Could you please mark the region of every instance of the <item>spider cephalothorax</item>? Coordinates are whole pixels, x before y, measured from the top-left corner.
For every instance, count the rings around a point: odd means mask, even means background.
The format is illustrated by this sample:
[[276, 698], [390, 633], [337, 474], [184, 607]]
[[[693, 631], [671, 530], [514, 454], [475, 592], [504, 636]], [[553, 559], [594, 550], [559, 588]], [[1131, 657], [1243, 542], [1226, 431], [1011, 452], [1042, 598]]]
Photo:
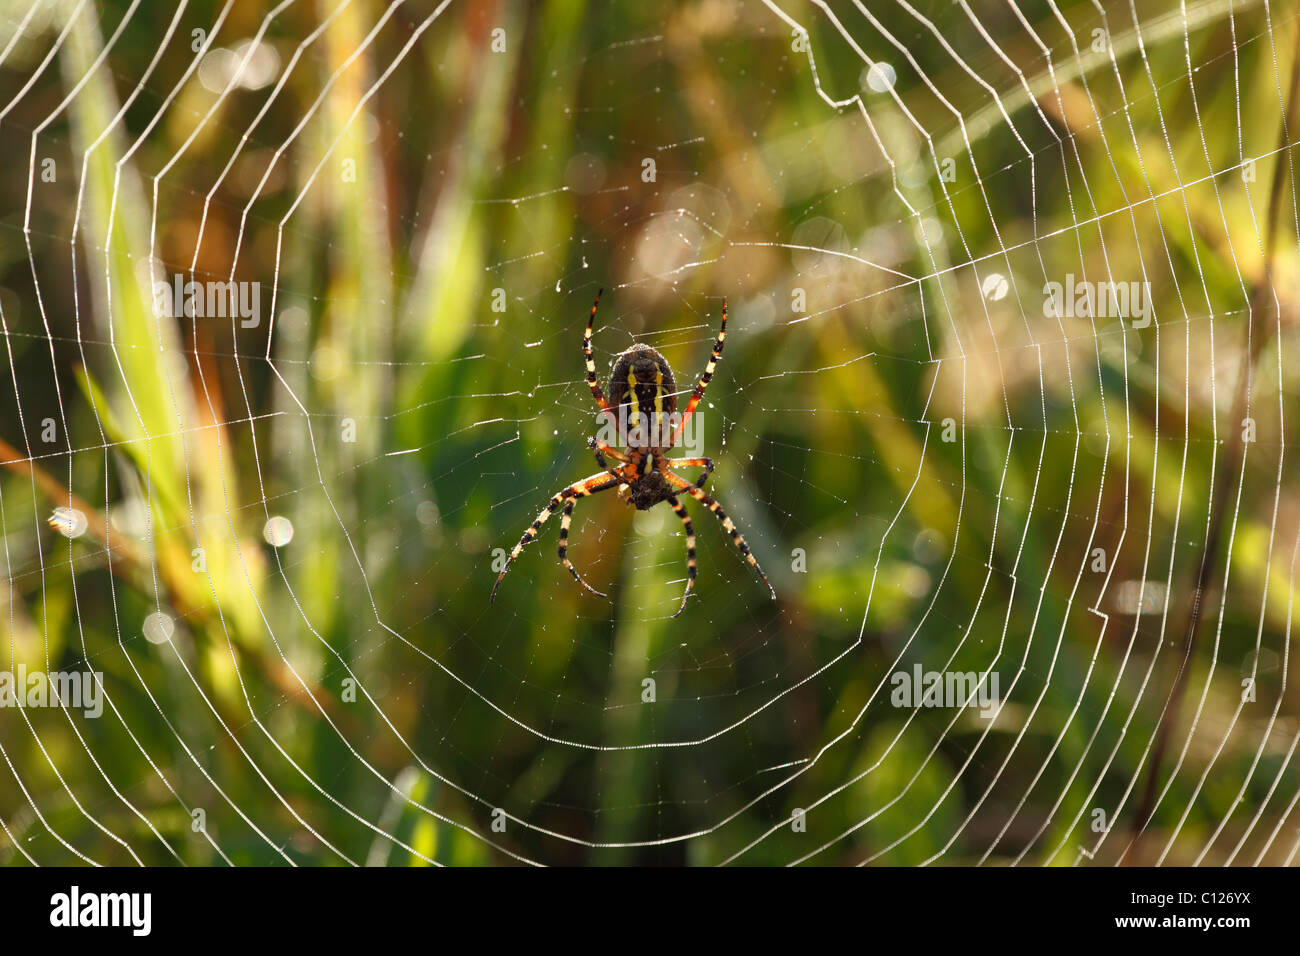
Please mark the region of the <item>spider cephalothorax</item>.
[[627, 490], [627, 502], [640, 510], [646, 510], [658, 503], [674, 497], [674, 490], [665, 479], [659, 468], [652, 465], [648, 473], [637, 480], [624, 486]]
[[[592, 348], [593, 323], [600, 299], [599, 292], [587, 323], [583, 345], [588, 387], [604, 415], [614, 426], [625, 451], [597, 438], [590, 438], [588, 442], [602, 471], [571, 485], [555, 495], [513, 548], [491, 591], [491, 601], [510, 566], [551, 514], [563, 507], [558, 553], [560, 560], [579, 584], [591, 592], [605, 596], [585, 582], [567, 556], [567, 542], [575, 499], [617, 487], [626, 494], [627, 503], [642, 511], [666, 500], [684, 524], [687, 548], [687, 583], [677, 615], [684, 609], [697, 577], [694, 529], [678, 494], [685, 494], [699, 501], [715, 515], [775, 598], [775, 593], [736, 527], [714, 498], [701, 490], [715, 466], [711, 458], [669, 458], [664, 454], [677, 444], [710, 382], [725, 343], [727, 310], [724, 299], [720, 328], [708, 362], [682, 415], [676, 416], [677, 398], [673, 372], [664, 357], [652, 347], [639, 343], [619, 354], [612, 365], [607, 400], [598, 383]], [[670, 470], [674, 467], [702, 467], [705, 472], [692, 484]]]

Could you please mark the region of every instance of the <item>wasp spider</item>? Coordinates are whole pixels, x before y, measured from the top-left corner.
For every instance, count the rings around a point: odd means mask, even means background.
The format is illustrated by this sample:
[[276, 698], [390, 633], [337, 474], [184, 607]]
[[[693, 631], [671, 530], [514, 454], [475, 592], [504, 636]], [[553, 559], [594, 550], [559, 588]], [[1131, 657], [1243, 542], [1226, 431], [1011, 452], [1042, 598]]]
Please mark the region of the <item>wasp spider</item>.
[[[567, 556], [569, 530], [576, 499], [614, 488], [625, 494], [627, 503], [643, 511], [665, 500], [684, 524], [687, 553], [687, 584], [676, 616], [684, 610], [697, 576], [696, 541], [692, 522], [678, 495], [693, 497], [714, 514], [775, 598], [776, 594], [738, 530], [716, 500], [702, 490], [715, 464], [710, 458], [668, 458], [665, 454], [679, 442], [711, 379], [725, 343], [727, 310], [724, 299], [720, 328], [708, 362], [680, 418], [675, 418], [677, 399], [673, 372], [661, 353], [646, 345], [637, 344], [618, 355], [612, 366], [607, 399], [598, 382], [592, 347], [593, 325], [600, 298], [599, 292], [590, 313], [583, 341], [587, 383], [600, 410], [614, 426], [625, 451], [595, 437], [587, 440], [601, 471], [572, 484], [555, 494], [512, 550], [491, 591], [491, 602], [510, 566], [551, 515], [562, 508], [558, 553], [560, 561], [582, 587], [593, 593], [606, 596], [586, 583]], [[696, 482], [689, 482], [672, 471], [672, 467], [705, 469]], [[638, 425], [629, 428], [629, 419], [634, 419]]]

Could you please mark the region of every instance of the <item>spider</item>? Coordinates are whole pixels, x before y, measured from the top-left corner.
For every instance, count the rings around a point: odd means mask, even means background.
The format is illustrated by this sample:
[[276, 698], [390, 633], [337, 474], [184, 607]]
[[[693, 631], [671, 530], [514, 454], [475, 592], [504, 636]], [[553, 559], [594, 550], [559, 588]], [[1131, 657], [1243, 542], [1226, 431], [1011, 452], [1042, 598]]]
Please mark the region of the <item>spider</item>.
[[[627, 450], [623, 452], [594, 436], [587, 440], [601, 471], [572, 484], [555, 494], [513, 548], [491, 591], [490, 604], [511, 565], [549, 517], [563, 507], [558, 548], [559, 560], [588, 592], [606, 597], [583, 579], [567, 556], [569, 530], [576, 499], [618, 487], [629, 505], [644, 511], [665, 500], [684, 524], [687, 553], [687, 584], [676, 617], [683, 612], [697, 578], [696, 541], [692, 521], [678, 495], [692, 496], [715, 515], [775, 599], [777, 595], [735, 525], [715, 499], [702, 490], [715, 465], [709, 457], [669, 459], [665, 453], [677, 444], [708, 386], [725, 344], [727, 308], [724, 299], [720, 328], [708, 362], [681, 417], [668, 435], [665, 424], [671, 424], [678, 405], [672, 368], [658, 351], [644, 344], [636, 344], [616, 357], [611, 370], [608, 401], [598, 382], [592, 347], [593, 325], [603, 289], [598, 292], [587, 323], [583, 343], [587, 383], [600, 410], [611, 421]], [[704, 473], [693, 483], [675, 474], [671, 467], [704, 468]], [[638, 425], [628, 429], [628, 417], [634, 417]]]

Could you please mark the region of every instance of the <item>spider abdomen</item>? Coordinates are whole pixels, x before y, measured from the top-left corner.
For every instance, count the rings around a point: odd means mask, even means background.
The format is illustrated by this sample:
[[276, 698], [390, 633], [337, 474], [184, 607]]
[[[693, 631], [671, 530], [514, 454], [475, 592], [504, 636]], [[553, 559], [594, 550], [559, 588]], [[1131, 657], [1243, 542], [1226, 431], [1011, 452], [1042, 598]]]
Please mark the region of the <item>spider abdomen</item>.
[[658, 351], [646, 344], [637, 344], [620, 354], [614, 362], [608, 388], [611, 406], [615, 409], [619, 419], [619, 428], [629, 448], [640, 450], [668, 447], [673, 423], [669, 417], [675, 413], [677, 405], [675, 381], [671, 367]]

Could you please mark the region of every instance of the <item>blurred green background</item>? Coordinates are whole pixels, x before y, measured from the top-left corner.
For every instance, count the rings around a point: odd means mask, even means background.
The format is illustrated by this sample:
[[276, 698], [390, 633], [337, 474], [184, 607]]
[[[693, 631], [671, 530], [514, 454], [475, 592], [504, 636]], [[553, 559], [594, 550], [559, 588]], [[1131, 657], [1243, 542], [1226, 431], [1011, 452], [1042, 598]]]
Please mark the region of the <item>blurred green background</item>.
[[[511, 864], [1286, 862], [1294, 851], [1300, 709], [1288, 672], [1300, 507], [1285, 424], [1295, 419], [1296, 198], [1292, 175], [1294, 4], [1140, 4], [1104, 15], [1095, 3], [964, 4], [351, 2], [133, 4], [127, 2], [0, 4], [0, 129], [9, 145], [1, 183], [0, 300], [10, 384], [0, 391], [0, 518], [5, 542], [1, 667], [102, 672], [107, 706], [98, 720], [56, 710], [0, 710], [0, 859], [8, 863]], [[688, 501], [701, 542], [698, 593], [675, 620], [686, 560], [681, 527], [665, 505], [636, 515], [611, 493], [578, 504], [569, 555], [608, 602], [582, 592], [555, 559], [556, 516], [487, 602], [500, 560], [553, 492], [597, 469], [584, 442], [596, 427], [580, 354], [582, 325], [597, 287], [606, 287], [595, 339], [599, 371], [635, 340], [663, 350], [686, 390], [705, 363], [724, 295], [731, 309], [726, 353], [700, 413], [711, 482], [778, 590], [773, 603], [708, 512]], [[889, 675], [915, 667], [996, 675], [1003, 706], [992, 721], [970, 709], [894, 707]], [[1150, 283], [1154, 322], [1045, 315], [1043, 285], [1067, 278]], [[259, 322], [155, 315], [152, 282], [258, 282]], [[46, 521], [58, 506], [78, 509], [87, 527], [71, 541]]]

